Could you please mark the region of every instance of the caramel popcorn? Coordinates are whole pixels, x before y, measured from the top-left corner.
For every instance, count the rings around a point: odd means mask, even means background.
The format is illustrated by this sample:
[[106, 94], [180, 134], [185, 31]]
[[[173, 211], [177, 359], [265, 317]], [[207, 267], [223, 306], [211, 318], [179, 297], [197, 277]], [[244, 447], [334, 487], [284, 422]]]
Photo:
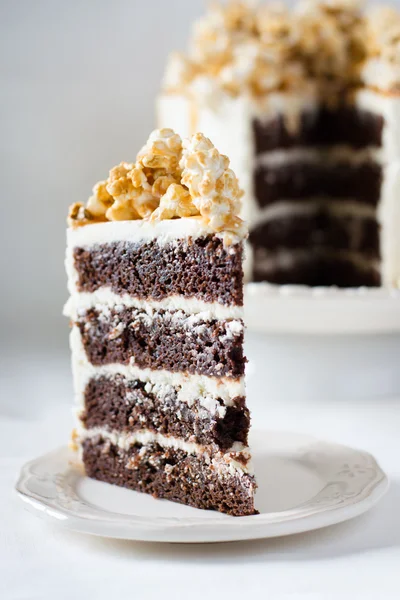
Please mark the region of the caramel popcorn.
[[298, 24], [301, 34], [298, 45], [300, 54], [305, 62], [309, 75], [324, 83], [328, 80], [334, 80], [343, 86], [356, 82], [361, 62], [366, 58], [365, 37], [365, 21], [361, 16], [358, 3], [351, 0], [340, 0], [320, 2], [310, 0], [300, 5], [301, 9], [298, 14]]
[[68, 216], [68, 223], [71, 224], [78, 223], [83, 225], [92, 222], [94, 219], [94, 215], [81, 203], [75, 203], [70, 206]]
[[232, 0], [225, 3], [213, 4], [206, 16], [197, 22], [194, 27], [189, 56], [173, 55], [168, 66], [164, 86], [167, 91], [198, 94], [200, 81], [206, 79], [213, 81], [223, 91], [234, 96], [249, 91], [254, 97], [263, 96], [273, 91], [296, 90], [312, 85], [324, 95], [358, 85], [361, 78], [363, 65], [372, 57], [378, 57], [390, 64], [400, 65], [400, 17], [398, 11], [391, 9], [379, 9], [382, 15], [364, 13], [362, 9], [363, 3], [357, 0], [300, 0], [292, 11], [279, 4], [257, 5], [253, 3]]
[[368, 39], [372, 56], [382, 58], [389, 63], [393, 64], [400, 65], [400, 15], [398, 11], [391, 7], [386, 6], [375, 9], [369, 13], [368, 26]]
[[129, 175], [135, 166], [131, 163], [127, 163], [123, 162], [110, 170], [109, 177], [106, 186], [107, 191], [112, 197], [124, 199], [128, 200], [129, 199], [133, 189], [132, 181]]
[[182, 143], [181, 138], [170, 129], [165, 129], [153, 131], [146, 144], [138, 154], [137, 161], [145, 167], [153, 169], [164, 169], [170, 173], [176, 172], [179, 166], [179, 161], [182, 149]]
[[200, 73], [196, 63], [182, 53], [172, 52], [169, 57], [166, 70], [164, 75], [163, 84], [164, 87], [171, 90], [178, 90], [183, 85], [187, 85]]
[[105, 217], [107, 209], [111, 206], [113, 202], [113, 198], [107, 190], [107, 181], [99, 181], [93, 188], [93, 195], [89, 199], [87, 205], [87, 209], [93, 216], [98, 217]]
[[185, 141], [181, 162], [182, 172], [182, 184], [188, 188], [191, 197], [196, 208], [213, 230], [218, 231], [230, 231], [239, 236], [243, 234], [243, 222], [237, 217], [240, 209], [240, 199], [242, 195], [236, 176], [229, 167], [229, 159], [218, 152], [209, 139], [199, 133], [192, 136], [191, 140]]
[[134, 203], [134, 199], [135, 189], [132, 182], [131, 175], [134, 165], [130, 163], [119, 163], [121, 164], [111, 169], [106, 186], [107, 191], [115, 201], [112, 204], [106, 211], [106, 218], [109, 220], [134, 220], [140, 218]]
[[194, 135], [191, 140], [183, 141], [171, 128], [153, 131], [145, 145], [138, 154], [135, 163], [121, 163], [110, 171], [108, 179], [95, 185], [86, 207], [79, 203], [72, 205], [69, 214], [69, 224], [73, 227], [101, 221], [146, 219], [150, 221], [178, 218], [201, 217], [208, 226], [216, 232], [224, 234], [224, 241], [229, 244], [235, 242], [246, 235], [244, 224], [239, 217], [241, 192], [236, 176], [229, 167], [229, 159], [218, 152], [209, 139], [200, 134]]
[[78, 452], [79, 448], [79, 434], [76, 428], [74, 428], [71, 433], [71, 437], [70, 441], [68, 445], [71, 451], [76, 452]]
[[168, 188], [165, 194], [161, 198], [159, 207], [154, 212], [150, 219], [154, 221], [157, 220], [171, 219], [175, 217], [188, 217], [198, 215], [199, 213], [195, 205], [193, 204], [191, 196], [188, 189], [179, 184], [172, 183]]

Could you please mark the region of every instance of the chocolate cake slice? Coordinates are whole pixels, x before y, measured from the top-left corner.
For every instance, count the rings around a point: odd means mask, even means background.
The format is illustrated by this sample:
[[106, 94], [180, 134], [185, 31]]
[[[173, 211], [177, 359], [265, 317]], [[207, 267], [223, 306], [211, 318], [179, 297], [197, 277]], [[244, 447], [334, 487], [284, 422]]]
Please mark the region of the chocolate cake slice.
[[243, 242], [247, 231], [238, 216], [241, 192], [235, 175], [229, 168], [229, 160], [218, 152], [207, 138], [198, 133], [184, 143], [171, 129], [154, 131], [134, 163], [124, 163], [112, 169], [107, 180], [96, 185], [86, 207], [77, 203], [70, 209], [66, 266], [68, 274], [70, 297], [65, 310], [72, 323], [71, 344], [78, 424], [72, 439], [89, 477], [199, 508], [216, 510], [237, 516], [255, 514], [254, 497], [256, 486], [247, 445], [250, 417], [245, 401], [243, 339]]

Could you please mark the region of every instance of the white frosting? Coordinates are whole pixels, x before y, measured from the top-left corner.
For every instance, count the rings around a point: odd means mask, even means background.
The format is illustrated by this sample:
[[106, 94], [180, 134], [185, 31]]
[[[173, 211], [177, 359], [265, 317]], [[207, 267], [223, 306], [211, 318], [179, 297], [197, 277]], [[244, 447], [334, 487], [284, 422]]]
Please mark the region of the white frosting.
[[201, 217], [191, 217], [187, 218], [171, 219], [153, 222], [142, 220], [118, 221], [109, 221], [102, 223], [98, 223], [67, 229], [67, 243], [69, 247], [89, 247], [96, 244], [102, 244], [116, 242], [136, 242], [134, 243], [156, 240], [159, 245], [165, 244], [180, 239], [184, 239], [188, 237], [196, 238], [207, 235], [215, 235], [215, 233], [209, 228]]
[[332, 164], [345, 162], [353, 165], [357, 165], [372, 161], [381, 164], [384, 162], [383, 150], [373, 146], [356, 150], [356, 149], [343, 145], [339, 145], [328, 148], [316, 147], [298, 147], [283, 149], [278, 149], [263, 153], [257, 156], [255, 162], [256, 166], [280, 167], [285, 165], [301, 162], [324, 164], [328, 163]]
[[79, 311], [94, 308], [101, 310], [105, 308], [126, 307], [145, 311], [149, 316], [153, 316], [155, 312], [160, 310], [171, 311], [176, 311], [201, 318], [204, 321], [232, 319], [243, 319], [243, 307], [237, 306], [227, 306], [214, 302], [210, 303], [199, 300], [195, 298], [187, 298], [177, 295], [173, 295], [159, 301], [148, 299], [138, 299], [127, 294], [120, 295], [116, 294], [108, 287], [103, 287], [91, 293], [76, 291], [76, 281], [75, 276], [71, 280], [71, 287], [70, 291], [71, 295], [64, 308], [64, 315], [73, 320], [77, 318]]
[[357, 107], [364, 110], [374, 113], [379, 116], [383, 116], [385, 122], [383, 133], [383, 154], [384, 162], [388, 163], [400, 159], [400, 96], [379, 94], [381, 93], [366, 89], [360, 91], [356, 94], [355, 101]]
[[[169, 94], [164, 94], [157, 97], [156, 102], [156, 110], [157, 126], [161, 128], [165, 127], [165, 123], [169, 123], [168, 127], [175, 131], [183, 138], [187, 138], [197, 131], [197, 120], [198, 108], [190, 99], [187, 95]], [[213, 140], [211, 132], [209, 138]], [[206, 136], [208, 132], [203, 132]], [[219, 147], [218, 149], [222, 151]]]
[[178, 393], [178, 399], [182, 402], [187, 402], [190, 406], [197, 399], [204, 408], [209, 409], [213, 407], [217, 409], [216, 400], [221, 399], [225, 406], [233, 406], [233, 398], [245, 395], [244, 377], [233, 379], [222, 377], [210, 377], [203, 375], [192, 374], [160, 370], [142, 369], [136, 366], [132, 360], [129, 365], [117, 364], [111, 364], [99, 366], [92, 365], [88, 360], [83, 346], [79, 329], [75, 325], [70, 332], [70, 345], [72, 353], [72, 364], [74, 379], [74, 387], [76, 403], [82, 407], [84, 403], [84, 393], [87, 384], [90, 379], [103, 376], [110, 377], [120, 374], [128, 380], [137, 380], [167, 389], [175, 389]]
[[[235, 442], [233, 446], [224, 453], [220, 452], [216, 453], [211, 451], [209, 447], [190, 442], [186, 442], [180, 438], [175, 438], [171, 436], [166, 436], [146, 430], [142, 430], [131, 433], [125, 433], [114, 431], [109, 431], [103, 428], [98, 427], [87, 430], [80, 427], [78, 434], [81, 440], [95, 438], [93, 437], [100, 436], [125, 451], [129, 450], [133, 445], [138, 444], [145, 446], [152, 444], [157, 444], [164, 448], [172, 448], [177, 450], [181, 450], [189, 454], [202, 457], [209, 464], [215, 467], [221, 474], [226, 473], [246, 473], [253, 474], [253, 469], [250, 460], [249, 449], [239, 442]], [[239, 453], [248, 461], [244, 464], [236, 460], [236, 453]]]
[[339, 217], [376, 218], [376, 209], [372, 206], [360, 203], [350, 199], [343, 199], [337, 200], [329, 198], [312, 198], [308, 200], [300, 200], [282, 199], [277, 201], [261, 210], [256, 220], [252, 225], [258, 225], [273, 220], [291, 217], [312, 215], [322, 209], [329, 214]]
[[[207, 330], [207, 324], [203, 322], [206, 316], [206, 322], [211, 320], [209, 314], [205, 313], [200, 313], [193, 315], [189, 315], [181, 310], [170, 312], [158, 313], [158, 311], [148, 307], [146, 311], [133, 308], [130, 310], [129, 321], [128, 325], [118, 317], [125, 307], [121, 304], [115, 305], [115, 312], [111, 312], [111, 307], [98, 304], [93, 306], [99, 314], [98, 319], [101, 322], [107, 322], [113, 328], [109, 339], [114, 339], [123, 333], [125, 328], [134, 327], [141, 323], [150, 329], [152, 325], [152, 321], [157, 317], [165, 326], [178, 326], [183, 329], [186, 329], [185, 334], [187, 337], [203, 335]], [[225, 338], [230, 339], [243, 332], [244, 327], [242, 321], [229, 321], [225, 324], [227, 333]], [[85, 318], [86, 314], [85, 309], [82, 308], [77, 310], [75, 316], [77, 320]], [[89, 331], [92, 327], [96, 329], [97, 325], [96, 321], [87, 321], [84, 328]]]
[[[73, 253], [75, 248], [89, 248], [95, 245], [117, 242], [127, 242], [135, 243], [154, 240], [160, 245], [191, 237], [195, 239], [207, 235], [218, 235], [209, 228], [200, 217], [192, 217], [169, 220], [165, 220], [153, 223], [142, 220], [128, 221], [111, 221], [67, 229], [67, 247], [65, 261], [65, 268], [67, 273], [69, 294], [74, 297], [77, 293], [78, 273], [74, 265], [74, 257]], [[222, 315], [231, 314], [242, 315], [240, 307], [228, 307], [214, 303], [208, 303], [182, 297], [172, 296], [158, 303], [152, 303], [161, 309], [163, 306], [178, 307], [189, 312], [209, 312]], [[106, 305], [118, 296], [113, 295], [111, 291], [105, 289], [94, 292], [99, 298], [104, 297]], [[129, 306], [139, 306], [138, 300], [133, 299], [129, 300], [128, 295], [124, 295], [125, 303], [131, 302]], [[76, 306], [79, 301], [75, 298], [67, 304], [67, 317], [70, 303]], [[226, 247], [227, 252], [235, 252], [234, 248]], [[150, 305], [152, 301], [145, 301]], [[222, 316], [217, 318], [230, 318]]]
[[362, 79], [366, 86], [370, 86], [376, 89], [389, 91], [392, 89], [398, 89], [400, 80], [400, 63], [390, 62], [378, 57], [367, 60], [364, 65], [361, 74]]
[[[296, 264], [309, 261], [312, 255], [308, 249], [294, 250], [282, 250], [271, 252], [265, 249], [259, 249], [257, 259], [257, 266], [258, 270], [266, 274], [270, 271], [277, 268], [284, 270], [293, 268]], [[379, 271], [379, 262], [373, 259], [368, 259], [364, 258], [357, 253], [346, 251], [335, 251], [324, 251], [324, 256], [335, 258], [341, 258], [352, 263], [352, 264], [361, 269], [374, 269]]]
[[400, 96], [393, 96], [385, 95], [369, 90], [363, 90], [356, 95], [356, 103], [358, 107], [384, 117], [383, 142], [383, 151], [385, 163], [380, 202], [378, 208], [378, 221], [381, 226], [380, 238], [381, 242], [381, 254], [382, 260], [381, 273], [383, 285], [400, 287], [400, 237], [399, 233], [400, 219], [400, 204], [399, 200], [400, 178]]
[[383, 284], [389, 287], [400, 287], [400, 237], [399, 233], [400, 221], [400, 204], [399, 200], [400, 180], [400, 161], [396, 160], [385, 169], [385, 176], [383, 182], [381, 196], [381, 201], [378, 210], [378, 221], [381, 227], [380, 232], [380, 241], [382, 261], [381, 273]]

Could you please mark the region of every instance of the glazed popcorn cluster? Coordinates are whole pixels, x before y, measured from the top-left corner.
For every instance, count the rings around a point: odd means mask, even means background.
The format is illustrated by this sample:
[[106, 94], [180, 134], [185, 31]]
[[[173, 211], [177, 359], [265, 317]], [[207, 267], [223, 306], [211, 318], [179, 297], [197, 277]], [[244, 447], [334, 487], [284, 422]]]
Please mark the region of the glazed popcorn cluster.
[[219, 153], [210, 140], [200, 133], [195, 134], [191, 139], [182, 141], [180, 137], [169, 128], [153, 131], [146, 144], [139, 152], [135, 163], [123, 163], [111, 169], [108, 179], [96, 184], [86, 206], [78, 203], [71, 206], [69, 216], [69, 226], [85, 225], [93, 222], [146, 219], [153, 221], [183, 217], [201, 216], [209, 227], [216, 232], [223, 232], [227, 243], [246, 236], [246, 229], [243, 222], [239, 217], [241, 192], [236, 176], [229, 167], [229, 159]]
[[367, 50], [365, 46], [365, 20], [361, 13], [359, 3], [355, 0], [340, 0], [320, 2], [313, 0], [302, 0], [294, 16], [299, 33], [298, 51], [310, 77], [325, 82], [331, 80], [335, 80], [345, 84], [356, 83], [360, 67], [367, 55]]
[[358, 0], [300, 0], [293, 10], [275, 4], [261, 5], [243, 1], [232, 0], [226, 3], [213, 5], [207, 15], [195, 25], [189, 56], [172, 54], [167, 68], [164, 85], [168, 91], [180, 91], [192, 84], [196, 92], [206, 80], [234, 95], [246, 89], [256, 97], [277, 90], [298, 89], [302, 86], [313, 85], [322, 91], [328, 83], [341, 87], [358, 83], [362, 66], [371, 55], [380, 54], [389, 60], [400, 61], [398, 48], [400, 25], [400, 18], [396, 10], [379, 9], [380, 15], [364, 13]]
[[368, 33], [368, 42], [372, 56], [381, 58], [388, 63], [400, 67], [400, 14], [396, 9], [386, 6], [371, 11], [370, 15]]

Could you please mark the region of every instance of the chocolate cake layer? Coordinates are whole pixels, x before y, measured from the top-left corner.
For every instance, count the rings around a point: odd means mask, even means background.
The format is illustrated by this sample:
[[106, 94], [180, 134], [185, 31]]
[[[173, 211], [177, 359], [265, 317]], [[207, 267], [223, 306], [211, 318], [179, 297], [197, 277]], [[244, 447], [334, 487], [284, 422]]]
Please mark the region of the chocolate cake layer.
[[379, 259], [380, 255], [379, 226], [375, 219], [351, 216], [336, 216], [321, 208], [313, 214], [305, 215], [298, 215], [276, 218], [259, 225], [250, 234], [250, 242], [254, 248], [264, 248], [270, 250], [274, 250], [282, 248], [299, 249], [306, 248], [310, 250], [315, 249], [331, 249], [356, 252], [362, 253], [363, 257]]
[[335, 257], [320, 256], [315, 252], [310, 252], [308, 259], [296, 261], [294, 254], [290, 265], [281, 266], [277, 263], [274, 267], [273, 262], [267, 269], [262, 265], [265, 259], [263, 250], [255, 249], [254, 258], [253, 281], [266, 281], [280, 285], [287, 284], [295, 284], [316, 286], [361, 287], [359, 286], [377, 287], [381, 285], [381, 278], [375, 267], [361, 268], [349, 260], [339, 256]]
[[175, 294], [187, 297], [194, 297], [207, 302], [217, 302], [227, 305], [243, 305], [242, 244], [236, 244], [225, 248], [222, 241], [215, 236], [187, 239], [161, 245], [154, 241], [146, 243], [135, 243], [117, 242], [85, 248], [75, 248], [74, 253], [74, 261], [78, 274], [78, 291], [92, 292], [103, 286], [109, 286], [115, 294], [129, 294], [137, 298], [151, 298], [155, 300], [161, 300]]
[[134, 445], [129, 451], [122, 450], [108, 441], [103, 440], [100, 436], [83, 441], [83, 460], [87, 475], [92, 478], [149, 494], [154, 497], [166, 499], [204, 509], [213, 509], [235, 516], [242, 516], [256, 514], [254, 507], [253, 492], [256, 485], [253, 476], [246, 474], [226, 473], [223, 477], [201, 457], [189, 455], [181, 450], [163, 448], [156, 444], [146, 446]]
[[300, 117], [299, 127], [295, 129], [289, 127], [283, 115], [269, 120], [254, 120], [253, 129], [256, 153], [258, 154], [280, 148], [286, 148], [300, 146], [315, 146], [346, 145], [359, 149], [369, 146], [381, 146], [384, 121], [383, 117], [367, 111], [361, 110], [351, 106], [340, 106], [335, 111], [322, 108], [314, 112], [304, 112]]
[[197, 319], [194, 324], [191, 317], [181, 318], [182, 312], [158, 310], [151, 319], [146, 312], [131, 308], [120, 307], [120, 311], [115, 308], [105, 313], [92, 309], [81, 312], [77, 324], [80, 330], [83, 344], [89, 360], [93, 365], [102, 365], [114, 363], [128, 364], [133, 356], [138, 368], [163, 369], [175, 372], [184, 372], [212, 376], [226, 376], [236, 378], [244, 374], [245, 359], [243, 355], [243, 329], [238, 333], [231, 332], [231, 321], [218, 320], [204, 321]]
[[342, 199], [353, 199], [374, 206], [379, 203], [382, 180], [382, 169], [380, 165], [371, 161], [356, 165], [345, 161], [336, 163], [321, 163], [306, 161], [297, 161], [278, 166], [259, 165], [254, 172], [254, 185], [255, 193], [259, 206], [264, 207], [280, 199], [297, 199], [326, 196]]
[[221, 399], [219, 405], [225, 414], [221, 417], [208, 411], [197, 401], [189, 404], [178, 399], [177, 391], [171, 387], [162, 397], [157, 395], [158, 388], [137, 380], [128, 380], [119, 374], [111, 378], [101, 377], [90, 380], [84, 393], [85, 409], [81, 419], [86, 429], [98, 427], [121, 432], [132, 432], [147, 428], [156, 433], [178, 437], [188, 441], [204, 445], [213, 445], [217, 449], [226, 450], [232, 446], [234, 442], [240, 442], [246, 445], [250, 421], [249, 412], [245, 405], [245, 397], [235, 397], [233, 406], [225, 407]]

